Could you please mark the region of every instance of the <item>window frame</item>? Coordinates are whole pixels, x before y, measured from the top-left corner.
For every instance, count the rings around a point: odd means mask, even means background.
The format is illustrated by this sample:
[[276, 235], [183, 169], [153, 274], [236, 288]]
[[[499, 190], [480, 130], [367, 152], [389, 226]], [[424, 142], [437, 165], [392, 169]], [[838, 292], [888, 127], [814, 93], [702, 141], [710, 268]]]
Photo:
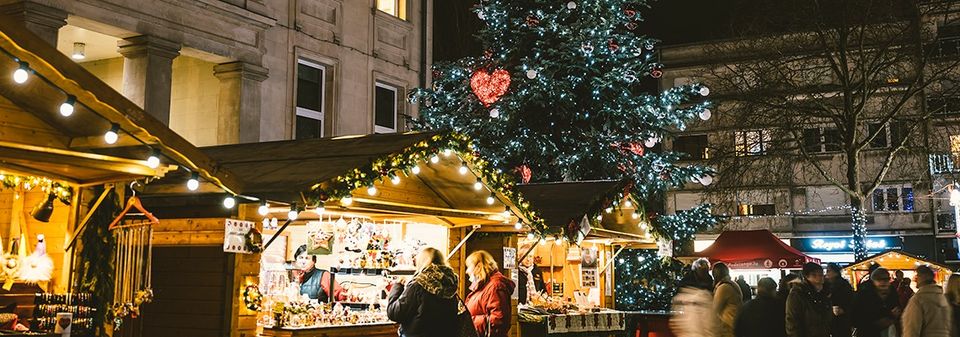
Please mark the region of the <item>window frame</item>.
[[[882, 185], [877, 187], [870, 196], [870, 205], [874, 213], [912, 213], [916, 211], [916, 191], [912, 184], [904, 184], [900, 185]], [[912, 194], [911, 209], [906, 211], [904, 199], [906, 196], [903, 189], [910, 189], [910, 196]], [[895, 190], [897, 194], [896, 197], [897, 209], [890, 209], [889, 204], [891, 190]], [[877, 192], [880, 192], [883, 199], [883, 209], [877, 209]]]
[[[297, 84], [297, 87], [294, 99], [295, 114], [293, 132], [293, 139], [300, 139], [297, 134], [297, 117], [303, 117], [313, 119], [319, 121], [320, 125], [320, 133], [317, 138], [322, 138], [325, 136], [326, 120], [326, 109], [327, 99], [326, 94], [327, 86], [328, 66], [302, 57], [297, 57], [297, 71], [294, 77]], [[320, 111], [310, 109], [299, 106], [299, 66], [301, 65], [317, 69], [322, 73], [319, 79], [320, 87], [319, 94], [320, 100], [319, 105]]]
[[[398, 100], [400, 88], [397, 86], [379, 81], [375, 81], [375, 84], [373, 94], [373, 114], [372, 118], [375, 134], [390, 133], [396, 133], [399, 129], [398, 123], [399, 119], [398, 117], [400, 109]], [[393, 104], [393, 123], [394, 127], [392, 129], [387, 127], [383, 126], [377, 124], [377, 88], [383, 88], [392, 91], [394, 95]]]
[[[679, 152], [689, 155], [689, 158], [683, 158], [686, 160], [705, 160], [710, 159], [709, 134], [685, 134], [676, 137], [673, 141], [672, 151]], [[685, 152], [678, 144], [678, 143], [686, 145], [682, 140], [687, 140], [702, 137], [704, 143], [695, 143], [698, 147], [697, 149], [699, 153]]]
[[[804, 128], [801, 140], [802, 142], [801, 146], [806, 149], [805, 151], [810, 154], [816, 155], [823, 154], [837, 153], [842, 151], [842, 144], [835, 144], [838, 148], [834, 150], [832, 149], [828, 149], [828, 145], [835, 145], [833, 144], [828, 144], [827, 139], [829, 134], [828, 131], [836, 132], [839, 137], [839, 129], [835, 127], [825, 126], [816, 126], [812, 127]], [[816, 146], [819, 148], [815, 151], [810, 151], [808, 147], [813, 146], [806, 143], [806, 130], [817, 130], [818, 141]]]
[[[374, 0], [373, 6], [376, 11], [402, 20], [406, 20], [407, 0]], [[385, 10], [381, 8], [381, 2], [392, 2], [395, 9], [396, 13], [392, 13]]]
[[[734, 149], [736, 156], [754, 156], [767, 155], [773, 145], [772, 132], [770, 129], [752, 129], [750, 130], [738, 130], [734, 132]], [[751, 143], [750, 135], [755, 135], [756, 142]], [[759, 151], [753, 151], [755, 146], [759, 146]]]

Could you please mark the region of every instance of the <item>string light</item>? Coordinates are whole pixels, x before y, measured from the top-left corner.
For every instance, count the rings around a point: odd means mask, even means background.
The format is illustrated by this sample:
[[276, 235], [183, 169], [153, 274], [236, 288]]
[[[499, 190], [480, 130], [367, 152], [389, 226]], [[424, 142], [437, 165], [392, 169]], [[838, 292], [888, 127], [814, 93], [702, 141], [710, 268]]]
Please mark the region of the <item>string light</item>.
[[514, 226], [515, 230], [521, 230], [522, 228], [522, 223], [518, 221], [519, 222], [516, 222]]
[[17, 69], [13, 72], [13, 78], [14, 82], [18, 84], [22, 84], [26, 82], [28, 78], [29, 74], [29, 67], [28, 63], [20, 61]]
[[348, 206], [352, 204], [353, 200], [354, 199], [350, 196], [347, 196], [341, 199], [341, 204], [345, 206]]
[[415, 175], [419, 174], [421, 171], [420, 167], [418, 165], [414, 165], [411, 169], [411, 172]]
[[626, 200], [624, 204], [625, 207], [628, 208], [632, 208], [633, 206], [633, 205], [632, 201], [628, 200]]
[[434, 156], [431, 156], [430, 161], [432, 163], [438, 163], [440, 158], [436, 155], [432, 155]]
[[448, 157], [449, 156], [452, 154], [452, 150], [448, 148], [449, 149], [444, 149], [443, 154]]
[[191, 191], [196, 191], [199, 187], [199, 175], [197, 172], [193, 172], [187, 182], [187, 188]]
[[371, 196], [375, 196], [377, 193], [377, 188], [374, 186], [372, 185], [367, 188], [367, 194]]
[[118, 141], [119, 135], [118, 133], [120, 128], [118, 124], [114, 123], [113, 123], [110, 128], [104, 135], [104, 141], [108, 144], [114, 144]]
[[494, 204], [495, 200], [493, 193], [491, 193], [490, 196], [487, 197], [486, 202], [489, 206], [490, 205]]
[[483, 188], [483, 184], [481, 179], [479, 178], [478, 177], [476, 181], [473, 185], [473, 188], [478, 191], [479, 191]]
[[298, 208], [296, 203], [295, 203], [291, 205], [291, 208], [287, 215], [287, 220], [291, 221], [295, 221], [298, 218], [299, 212]]
[[535, 237], [535, 235], [531, 232], [527, 234], [527, 239], [529, 240], [533, 240]]
[[232, 196], [228, 196], [224, 198], [223, 202], [223, 206], [228, 209], [231, 209], [235, 207], [236, 203], [236, 199]]
[[269, 208], [266, 201], [264, 200], [262, 200], [258, 209], [258, 214], [262, 215], [260, 216], [265, 216], [269, 214]]
[[68, 95], [64, 102], [60, 105], [59, 110], [60, 114], [65, 117], [71, 116], [74, 112], [75, 108], [74, 106], [76, 102], [76, 97], [72, 95]]
[[507, 219], [505, 220], [508, 221], [511, 215], [511, 211], [509, 207], [510, 206], [505, 206], [505, 208], [503, 212], [502, 213], [503, 217]]
[[151, 154], [148, 158], [146, 162], [148, 167], [155, 169], [159, 167], [160, 163], [160, 151], [156, 149], [151, 150]]
[[392, 184], [396, 185], [400, 184], [401, 180], [402, 179], [398, 176], [400, 175], [393, 175], [391, 178], [391, 180]]
[[459, 172], [461, 175], [465, 175], [468, 171], [468, 166], [467, 168], [466, 163], [462, 163], [460, 167], [459, 168]]

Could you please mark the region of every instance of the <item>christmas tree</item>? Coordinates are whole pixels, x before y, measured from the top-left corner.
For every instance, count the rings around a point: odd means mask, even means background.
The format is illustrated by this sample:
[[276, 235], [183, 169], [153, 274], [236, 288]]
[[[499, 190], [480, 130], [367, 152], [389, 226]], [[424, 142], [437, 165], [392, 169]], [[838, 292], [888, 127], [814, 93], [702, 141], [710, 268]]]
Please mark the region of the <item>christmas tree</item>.
[[[683, 154], [666, 151], [651, 151], [661, 141], [697, 118], [709, 119], [708, 87], [697, 84], [683, 85], [653, 94], [643, 83], [644, 78], [660, 78], [663, 66], [656, 61], [656, 40], [644, 36], [637, 30], [646, 1], [628, 0], [482, 0], [474, 9], [486, 26], [477, 34], [485, 50], [484, 54], [434, 66], [432, 88], [416, 89], [410, 97], [420, 103], [419, 116], [412, 122], [420, 129], [455, 131], [472, 137], [479, 154], [500, 170], [517, 174], [523, 182], [572, 181], [598, 179], [622, 179], [630, 182], [627, 192], [636, 200], [656, 200], [667, 188], [680, 187], [689, 182], [710, 183], [712, 171], [708, 168], [692, 165], [675, 165]], [[648, 219], [658, 240], [673, 241], [676, 248], [691, 240], [693, 233], [716, 222], [706, 205], [679, 214]], [[645, 295], [670, 298], [672, 291], [665, 282], [643, 282], [661, 286], [636, 291], [637, 303], [670, 303], [642, 300]], [[638, 280], [669, 279], [674, 275], [650, 274], [651, 268], [630, 271]], [[626, 196], [612, 200], [614, 208]]]

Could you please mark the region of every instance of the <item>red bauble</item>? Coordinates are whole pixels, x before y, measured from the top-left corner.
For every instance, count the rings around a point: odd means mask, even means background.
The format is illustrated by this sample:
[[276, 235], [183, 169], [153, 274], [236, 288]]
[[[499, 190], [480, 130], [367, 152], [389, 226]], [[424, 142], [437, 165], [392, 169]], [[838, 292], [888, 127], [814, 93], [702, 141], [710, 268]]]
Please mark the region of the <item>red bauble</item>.
[[641, 156], [645, 153], [645, 149], [641, 144], [637, 143], [629, 143], [627, 146], [627, 150], [635, 154], [636, 155]]
[[434, 70], [433, 69], [432, 74], [433, 79], [439, 79], [442, 74], [442, 72], [438, 70]]
[[511, 80], [510, 75], [506, 70], [500, 69], [496, 69], [491, 74], [482, 69], [474, 72], [470, 80], [470, 85], [472, 90], [484, 106], [488, 106], [498, 101], [500, 97], [506, 93]]
[[531, 15], [526, 17], [526, 25], [530, 27], [536, 26], [540, 23], [539, 19], [535, 16]]
[[663, 73], [660, 69], [653, 69], [650, 73], [651, 77], [655, 78], [659, 78], [662, 77]]
[[638, 25], [637, 24], [636, 22], [631, 21], [625, 25], [627, 29], [632, 31], [632, 30], [636, 29]]
[[610, 51], [615, 52], [619, 49], [619, 45], [618, 44], [615, 40], [611, 39], [609, 40], [608, 41], [608, 47]]
[[532, 170], [526, 165], [519, 165], [515, 170], [519, 173], [521, 178], [521, 182], [525, 184], [527, 183], [531, 180], [532, 174]]
[[636, 11], [631, 9], [627, 9], [624, 11], [625, 15], [629, 18], [633, 18], [636, 15]]

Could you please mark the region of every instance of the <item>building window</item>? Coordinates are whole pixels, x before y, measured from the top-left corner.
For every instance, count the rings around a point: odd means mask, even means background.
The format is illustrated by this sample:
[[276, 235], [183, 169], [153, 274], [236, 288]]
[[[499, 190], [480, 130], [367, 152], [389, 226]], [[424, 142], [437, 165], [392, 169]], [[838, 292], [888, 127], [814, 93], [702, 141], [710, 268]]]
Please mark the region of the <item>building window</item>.
[[815, 128], [808, 128], [803, 130], [803, 145], [806, 152], [811, 153], [816, 153], [835, 152], [841, 150], [841, 137], [838, 129], [826, 127], [819, 127]]
[[776, 208], [774, 204], [761, 204], [755, 205], [743, 204], [739, 204], [738, 207], [738, 215], [743, 216], [769, 216], [776, 215]]
[[902, 186], [881, 186], [874, 190], [873, 197], [873, 207], [875, 212], [912, 212], [914, 209], [914, 195], [912, 186], [908, 185]]
[[673, 151], [688, 154], [690, 159], [696, 160], [709, 159], [708, 146], [708, 139], [707, 135], [690, 135], [686, 136], [678, 136], [673, 143]]
[[398, 90], [396, 87], [377, 82], [375, 89], [375, 126], [374, 133], [392, 133], [397, 131], [397, 100]]
[[905, 137], [906, 129], [905, 125], [901, 123], [889, 123], [889, 126], [881, 123], [870, 123], [868, 126], [868, 135], [872, 135], [876, 132], [880, 133], [869, 142], [869, 148], [885, 148], [899, 144], [903, 139]]
[[319, 64], [304, 60], [298, 60], [297, 75], [297, 87], [295, 133], [295, 139], [306, 139], [319, 138], [324, 136], [324, 115], [326, 67]]
[[738, 156], [753, 155], [761, 155], [765, 154], [770, 150], [771, 140], [770, 130], [751, 130], [749, 131], [737, 131], [735, 135], [735, 151]]
[[405, 4], [407, 0], [376, 0], [376, 8], [380, 11], [402, 19], [406, 19], [405, 15], [406, 11]]

